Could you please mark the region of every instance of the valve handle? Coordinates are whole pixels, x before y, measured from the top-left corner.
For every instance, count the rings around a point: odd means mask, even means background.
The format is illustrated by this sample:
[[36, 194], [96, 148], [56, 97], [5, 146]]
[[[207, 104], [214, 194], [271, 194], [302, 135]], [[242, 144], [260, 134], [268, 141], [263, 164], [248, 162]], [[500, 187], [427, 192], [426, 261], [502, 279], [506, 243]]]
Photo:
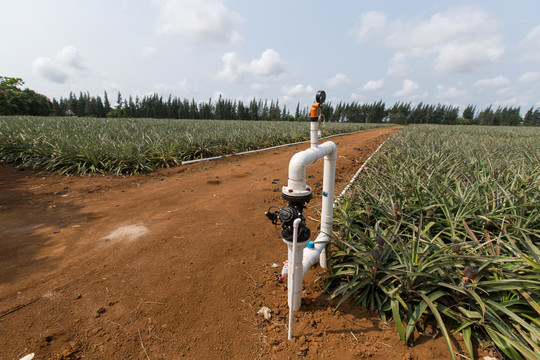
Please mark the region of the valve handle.
[[326, 96], [326, 95], [325, 91], [321, 90], [316, 93], [316, 102], [320, 105], [321, 105], [325, 102]]

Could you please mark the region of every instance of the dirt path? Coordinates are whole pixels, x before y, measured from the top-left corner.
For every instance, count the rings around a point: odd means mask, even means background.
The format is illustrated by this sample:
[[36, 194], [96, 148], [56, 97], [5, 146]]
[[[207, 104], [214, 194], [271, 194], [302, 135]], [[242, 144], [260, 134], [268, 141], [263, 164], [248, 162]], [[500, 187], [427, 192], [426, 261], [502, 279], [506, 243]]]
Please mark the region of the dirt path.
[[[404, 347], [391, 327], [380, 323], [375, 313], [346, 306], [333, 315], [333, 304], [321, 290], [325, 273], [317, 267], [306, 276], [302, 310], [295, 314], [295, 341], [286, 341], [286, 289], [273, 274], [286, 258], [286, 248], [263, 213], [272, 205], [284, 206], [279, 189], [286, 183], [289, 158], [296, 152], [307, 148], [305, 144], [164, 170], [147, 176], [120, 178], [106, 176], [86, 177], [64, 177], [21, 171], [2, 165], [0, 171], [0, 359], [17, 359], [29, 353], [36, 353], [35, 359], [242, 359], [270, 358], [341, 359], [365, 358], [384, 359], [449, 359], [443, 339], [418, 338], [414, 348]], [[396, 130], [385, 129], [332, 138], [338, 146], [337, 194], [376, 147]], [[321, 161], [307, 170], [308, 181], [315, 191], [308, 216], [316, 220], [322, 181]], [[272, 321], [266, 322], [257, 312], [264, 305], [274, 310]], [[316, 225], [311, 221], [310, 227], [316, 235]]]

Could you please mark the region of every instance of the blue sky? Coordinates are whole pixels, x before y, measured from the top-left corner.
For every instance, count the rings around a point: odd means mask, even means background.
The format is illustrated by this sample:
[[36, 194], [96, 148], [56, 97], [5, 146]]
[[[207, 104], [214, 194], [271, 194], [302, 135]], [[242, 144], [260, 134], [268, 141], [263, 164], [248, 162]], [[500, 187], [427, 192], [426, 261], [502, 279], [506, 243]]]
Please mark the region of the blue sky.
[[105, 89], [114, 104], [118, 90], [125, 97], [130, 94], [142, 96], [154, 93], [205, 100], [219, 97], [248, 101], [252, 98], [276, 99], [290, 108], [311, 103], [317, 90], [326, 89], [328, 99], [334, 103], [355, 101], [366, 103], [382, 100], [389, 105], [399, 101], [403, 102], [457, 105], [462, 110], [469, 104], [476, 104], [480, 110], [491, 104], [495, 106], [521, 106], [523, 111], [540, 105], [540, 4], [538, 0], [515, 1], [341, 1], [169, 0], [125, 1], [115, 0], [0, 0], [0, 42], [0, 75], [24, 78], [25, 85], [52, 98], [67, 97], [70, 92], [88, 91], [93, 95], [102, 95]]

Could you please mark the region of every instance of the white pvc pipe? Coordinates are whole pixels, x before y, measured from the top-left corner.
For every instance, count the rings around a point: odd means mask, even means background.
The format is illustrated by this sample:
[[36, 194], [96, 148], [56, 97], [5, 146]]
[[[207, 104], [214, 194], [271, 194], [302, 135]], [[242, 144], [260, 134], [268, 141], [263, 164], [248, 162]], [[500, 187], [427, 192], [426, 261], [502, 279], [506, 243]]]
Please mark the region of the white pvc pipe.
[[[322, 268], [327, 268], [326, 255], [326, 249], [331, 237], [333, 222], [333, 208], [335, 204], [334, 196], [335, 173], [337, 152], [325, 157], [324, 172], [321, 223], [321, 228], [320, 233], [315, 241], [315, 248], [305, 248], [303, 255], [303, 274], [305, 275], [310, 268], [318, 262]], [[344, 190], [338, 197], [337, 201], [342, 197], [354, 182], [360, 173], [373, 156], [379, 151], [386, 141], [386, 139], [364, 163]]]
[[287, 285], [289, 290], [288, 293], [288, 305], [295, 311], [299, 310], [301, 302], [301, 297], [303, 273], [303, 251], [307, 242], [308, 241], [300, 242], [293, 246], [293, 242], [284, 240], [288, 247], [288, 281]]
[[326, 247], [328, 243], [330, 238], [321, 233], [317, 238], [315, 242], [314, 248], [304, 248], [303, 255], [303, 261], [302, 259], [303, 266], [302, 270], [304, 276], [310, 268], [321, 260], [322, 254]]
[[[305, 170], [307, 166], [326, 156], [333, 154], [337, 154], [337, 147], [332, 141], [328, 141], [315, 148], [308, 149], [295, 154], [291, 159], [289, 165], [289, 174], [288, 185], [284, 190], [290, 195], [294, 196], [295, 192], [301, 194], [307, 190], [306, 177]], [[335, 161], [335, 156], [333, 156]]]
[[319, 262], [323, 268], [327, 268], [326, 259], [326, 253], [325, 249], [327, 244], [330, 240], [330, 235], [332, 231], [333, 219], [333, 209], [335, 185], [335, 175], [337, 155], [337, 147], [333, 142], [329, 141], [322, 144], [318, 147], [305, 150], [294, 155], [289, 164], [289, 176], [288, 185], [285, 190], [290, 194], [306, 192], [307, 190], [305, 170], [307, 166], [324, 157], [323, 183], [323, 190], [320, 234], [315, 241], [316, 245], [314, 249], [305, 249], [304, 259], [303, 274], [305, 274], [310, 267]]
[[292, 340], [292, 336], [293, 312], [299, 310], [301, 302], [302, 280], [303, 275], [302, 271], [302, 249], [306, 242], [301, 243], [301, 247], [299, 250], [297, 241], [298, 235], [298, 229], [302, 219], [298, 218], [293, 221], [293, 239], [292, 246], [288, 245], [289, 253], [292, 252], [289, 257], [290, 273], [289, 272], [288, 285], [289, 290], [288, 297], [289, 313], [288, 340]]
[[[314, 248], [305, 248], [305, 242], [300, 244], [294, 245], [289, 242], [285, 241], [288, 246], [289, 274], [288, 281], [288, 299], [289, 307], [294, 311], [299, 310], [301, 303], [302, 280], [306, 272], [317, 262], [321, 262], [321, 266], [326, 267], [326, 254], [325, 249], [330, 240], [330, 235], [332, 230], [333, 218], [333, 208], [335, 184], [335, 175], [337, 155], [337, 147], [333, 142], [328, 141], [315, 148], [311, 148], [295, 154], [291, 159], [289, 166], [289, 173], [288, 186], [284, 187], [283, 191], [292, 196], [305, 194], [311, 191], [306, 184], [306, 167], [311, 164], [324, 157], [323, 192], [321, 220], [321, 228], [320, 233], [315, 242]], [[294, 261], [294, 265], [290, 264]]]
[[335, 185], [335, 178], [337, 154], [337, 148], [336, 150], [324, 158], [323, 185], [321, 220], [321, 226], [319, 235], [315, 241], [315, 243], [324, 243], [325, 245], [320, 254], [319, 261], [322, 268], [327, 268], [326, 257], [326, 245], [329, 243], [332, 232], [333, 224], [333, 209]]
[[316, 149], [318, 146], [319, 130], [317, 121], [311, 121], [310, 124], [310, 139], [311, 147], [312, 149]]

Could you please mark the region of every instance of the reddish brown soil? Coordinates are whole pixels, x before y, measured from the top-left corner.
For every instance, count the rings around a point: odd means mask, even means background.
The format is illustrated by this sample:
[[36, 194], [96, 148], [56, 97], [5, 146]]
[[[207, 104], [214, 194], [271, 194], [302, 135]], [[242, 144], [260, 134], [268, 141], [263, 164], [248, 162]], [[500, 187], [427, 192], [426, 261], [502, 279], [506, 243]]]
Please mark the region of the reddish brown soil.
[[[311, 269], [304, 282], [303, 306], [294, 316], [294, 341], [287, 341], [286, 287], [274, 277], [286, 257], [286, 247], [264, 215], [270, 205], [285, 205], [279, 190], [286, 182], [289, 157], [308, 145], [296, 145], [268, 151], [163, 170], [149, 175], [120, 178], [110, 176], [70, 177], [37, 173], [0, 165], [0, 359], [19, 359], [28, 353], [36, 353], [35, 359], [239, 359], [319, 359], [447, 359], [449, 355], [443, 338], [418, 337], [413, 348], [400, 343], [392, 325], [380, 323], [376, 313], [346, 305], [334, 314], [335, 303], [322, 290], [326, 272], [319, 268]], [[337, 194], [341, 191], [360, 166], [381, 142], [397, 130], [384, 129], [333, 138], [338, 146]], [[321, 161], [307, 170], [315, 195], [307, 215], [312, 219], [317, 219], [322, 179]], [[273, 310], [273, 318], [268, 322], [257, 312], [264, 305]], [[316, 223], [311, 219], [309, 226], [316, 236]]]

